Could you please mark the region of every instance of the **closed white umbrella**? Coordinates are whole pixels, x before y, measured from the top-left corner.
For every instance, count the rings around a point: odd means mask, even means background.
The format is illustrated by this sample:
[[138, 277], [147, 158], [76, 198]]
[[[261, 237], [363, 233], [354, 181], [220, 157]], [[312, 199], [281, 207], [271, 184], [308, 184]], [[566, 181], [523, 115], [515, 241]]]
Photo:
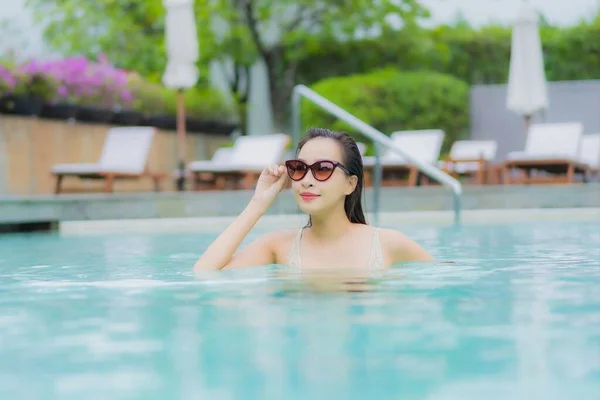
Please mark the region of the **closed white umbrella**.
[[528, 131], [532, 115], [548, 108], [549, 104], [544, 68], [542, 46], [538, 28], [538, 15], [528, 2], [524, 1], [520, 10], [512, 32], [511, 54], [508, 84], [507, 109], [525, 117], [526, 131]]
[[167, 54], [168, 58], [165, 72], [163, 76], [163, 82], [167, 88], [178, 89], [177, 102], [177, 125], [179, 170], [177, 184], [178, 190], [182, 191], [185, 187], [185, 121], [184, 90], [195, 85], [198, 78], [198, 71], [196, 65], [198, 58], [198, 42], [194, 11], [194, 0], [163, 0], [163, 5], [167, 11], [165, 33]]

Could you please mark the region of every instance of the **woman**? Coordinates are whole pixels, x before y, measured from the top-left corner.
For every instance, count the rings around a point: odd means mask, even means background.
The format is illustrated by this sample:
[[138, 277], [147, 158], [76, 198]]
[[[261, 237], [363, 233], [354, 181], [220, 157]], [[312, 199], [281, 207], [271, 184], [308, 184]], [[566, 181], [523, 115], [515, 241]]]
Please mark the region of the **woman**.
[[[282, 264], [296, 270], [337, 269], [384, 269], [397, 262], [433, 260], [431, 256], [415, 242], [396, 230], [376, 228], [367, 225], [361, 203], [363, 184], [363, 171], [362, 158], [355, 141], [347, 134], [313, 127], [298, 145], [297, 159], [286, 161], [285, 166], [273, 166], [265, 169], [259, 177], [253, 197], [245, 209], [225, 231], [216, 239], [195, 264], [194, 270], [215, 270], [273, 264]], [[277, 231], [266, 235], [253, 242], [236, 254], [237, 248], [287, 183], [288, 179], [292, 179], [292, 189], [299, 208], [310, 217], [306, 227], [296, 231]]]

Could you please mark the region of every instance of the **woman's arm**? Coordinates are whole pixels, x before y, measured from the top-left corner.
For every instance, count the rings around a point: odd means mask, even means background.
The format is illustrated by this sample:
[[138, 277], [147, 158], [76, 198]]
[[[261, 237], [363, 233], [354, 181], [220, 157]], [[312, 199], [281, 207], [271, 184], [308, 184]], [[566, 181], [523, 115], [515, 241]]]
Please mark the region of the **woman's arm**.
[[388, 251], [391, 257], [391, 263], [397, 263], [415, 261], [431, 261], [435, 259], [422, 247], [415, 241], [402, 233], [398, 231], [390, 229], [381, 229], [382, 237], [385, 248], [389, 249]]
[[207, 270], [219, 270], [224, 268], [266, 264], [273, 263], [275, 257], [269, 236], [254, 242], [234, 257], [234, 254], [241, 243], [257, 222], [268, 209], [287, 182], [287, 177], [284, 167], [275, 165], [264, 170], [259, 177], [253, 198], [239, 216], [229, 226], [208, 248], [197, 261], [193, 267], [194, 271]]
[[260, 239], [247, 246], [240, 254], [233, 256], [237, 249], [250, 231], [265, 212], [264, 206], [260, 203], [251, 201], [243, 211], [221, 234], [208, 248], [197, 261], [194, 266], [194, 271], [207, 270], [218, 270], [226, 268], [265, 264], [271, 263], [274, 258], [273, 252], [270, 247], [268, 241], [268, 236]]

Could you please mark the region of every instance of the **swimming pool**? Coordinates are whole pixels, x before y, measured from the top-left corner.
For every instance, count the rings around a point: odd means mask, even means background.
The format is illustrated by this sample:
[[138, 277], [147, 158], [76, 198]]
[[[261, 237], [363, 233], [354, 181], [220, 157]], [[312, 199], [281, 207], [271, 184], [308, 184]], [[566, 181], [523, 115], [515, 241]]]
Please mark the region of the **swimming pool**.
[[352, 399], [596, 399], [600, 389], [600, 230], [596, 221], [472, 225], [460, 227], [410, 226], [403, 230], [417, 239], [438, 258], [455, 262], [397, 266], [383, 279], [374, 279], [370, 290], [360, 293], [318, 290], [272, 266], [212, 274], [196, 279], [189, 269], [214, 235], [194, 234], [132, 234], [62, 237], [56, 234], [0, 235], [0, 398], [7, 399]]

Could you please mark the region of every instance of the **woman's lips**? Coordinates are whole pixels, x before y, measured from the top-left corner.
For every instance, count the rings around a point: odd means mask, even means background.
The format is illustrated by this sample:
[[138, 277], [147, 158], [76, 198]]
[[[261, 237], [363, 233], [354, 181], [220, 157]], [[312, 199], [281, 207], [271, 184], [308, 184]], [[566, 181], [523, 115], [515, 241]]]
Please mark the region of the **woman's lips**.
[[309, 193], [305, 193], [300, 195], [303, 200], [306, 201], [310, 201], [315, 199], [320, 196], [317, 196], [319, 195]]

